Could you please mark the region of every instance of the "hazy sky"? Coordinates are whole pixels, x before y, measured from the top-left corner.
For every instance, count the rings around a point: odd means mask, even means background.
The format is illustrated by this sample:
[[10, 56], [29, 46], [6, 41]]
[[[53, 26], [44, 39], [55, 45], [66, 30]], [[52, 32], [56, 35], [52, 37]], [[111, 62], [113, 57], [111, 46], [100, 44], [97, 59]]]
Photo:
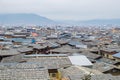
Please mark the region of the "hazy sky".
[[0, 0], [0, 13], [32, 13], [39, 14], [39, 15], [47, 17], [54, 20], [81, 20], [98, 19], [107, 19], [120, 18], [120, 0]]

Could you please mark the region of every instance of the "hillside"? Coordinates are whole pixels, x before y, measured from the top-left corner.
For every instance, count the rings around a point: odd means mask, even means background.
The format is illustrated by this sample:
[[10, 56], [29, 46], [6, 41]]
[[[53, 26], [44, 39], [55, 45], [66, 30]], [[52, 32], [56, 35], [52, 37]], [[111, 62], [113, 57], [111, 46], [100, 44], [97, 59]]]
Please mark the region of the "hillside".
[[54, 24], [55, 22], [54, 21], [49, 19], [45, 17], [40, 16], [35, 14], [0, 14], [0, 24], [8, 24], [9, 26], [9, 24], [13, 25], [14, 24], [18, 25], [21, 24], [21, 25], [24, 24], [22, 25], [27, 24], [33, 24], [37, 25], [44, 24]]

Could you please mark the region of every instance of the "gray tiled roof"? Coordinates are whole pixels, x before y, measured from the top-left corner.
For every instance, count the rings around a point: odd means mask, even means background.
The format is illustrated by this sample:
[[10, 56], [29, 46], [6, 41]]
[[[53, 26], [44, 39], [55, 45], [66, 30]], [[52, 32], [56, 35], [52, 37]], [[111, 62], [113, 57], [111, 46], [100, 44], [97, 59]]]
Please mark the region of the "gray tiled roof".
[[10, 80], [48, 80], [49, 78], [48, 70], [46, 68], [42, 67], [41, 67], [37, 64], [22, 63], [18, 63], [20, 64], [4, 64], [0, 65], [0, 79], [4, 79], [7, 80], [5, 79]]
[[[105, 74], [103, 75], [91, 75], [91, 80], [120, 80], [120, 77], [118, 76], [114, 76]], [[84, 76], [76, 75], [72, 75], [68, 77], [70, 78], [68, 79], [73, 80], [82, 80], [82, 78], [86, 77]]]
[[72, 65], [72, 64], [68, 57], [40, 57], [36, 58], [31, 58], [27, 61], [30, 62], [36, 62], [41, 64], [41, 66], [44, 66], [48, 68], [49, 69], [57, 69], [62, 67], [66, 67]]
[[17, 54], [19, 55], [9, 56], [11, 57], [6, 57], [1, 60], [1, 63], [14, 63], [18, 62], [27, 61], [23, 58], [24, 54]]
[[12, 55], [21, 54], [15, 49], [10, 49], [8, 50], [0, 50], [0, 54], [1, 56]]
[[115, 68], [115, 66], [102, 62], [98, 62], [100, 63], [96, 63], [93, 65], [93, 69], [94, 69], [98, 70], [102, 72], [106, 72], [107, 71]]
[[[64, 69], [60, 69], [61, 73], [62, 73], [62, 77], [65, 78], [67, 78], [69, 80], [83, 80], [84, 77], [90, 75], [91, 75], [91, 80], [120, 80], [120, 76], [113, 76], [109, 74], [106, 74], [98, 73], [98, 71], [93, 72], [95, 71], [92, 69], [90, 71], [89, 67], [88, 69], [83, 67], [78, 68], [80, 67], [71, 66], [71, 67]], [[87, 71], [87, 72], [86, 73], [86, 71]], [[88, 74], [88, 72], [89, 72], [89, 73]]]
[[100, 55], [88, 52], [82, 52], [84, 53], [79, 53], [83, 55], [84, 55], [89, 58], [92, 59], [96, 59], [102, 56], [100, 56]]

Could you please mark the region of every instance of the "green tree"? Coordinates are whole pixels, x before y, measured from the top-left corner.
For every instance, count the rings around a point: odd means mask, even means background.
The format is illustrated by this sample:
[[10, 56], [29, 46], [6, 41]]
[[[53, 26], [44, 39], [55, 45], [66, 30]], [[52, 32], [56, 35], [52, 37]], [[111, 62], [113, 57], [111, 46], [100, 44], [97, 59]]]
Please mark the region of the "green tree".
[[82, 76], [82, 80], [91, 80], [91, 73], [87, 75], [86, 74], [83, 78]]

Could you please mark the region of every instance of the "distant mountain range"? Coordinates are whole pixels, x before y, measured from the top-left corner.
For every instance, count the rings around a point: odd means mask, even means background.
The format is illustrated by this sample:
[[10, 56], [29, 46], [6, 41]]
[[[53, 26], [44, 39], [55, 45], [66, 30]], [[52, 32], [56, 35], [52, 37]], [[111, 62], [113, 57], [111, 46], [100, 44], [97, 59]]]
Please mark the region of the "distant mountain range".
[[63, 21], [58, 21], [65, 24], [69, 24], [73, 25], [77, 24], [75, 25], [106, 25], [111, 24], [116, 25], [120, 25], [120, 19], [96, 19], [94, 20], [79, 21], [75, 21], [73, 20]]
[[56, 21], [49, 19], [45, 17], [40, 16], [35, 14], [27, 14], [21, 13], [23, 14], [0, 14], [0, 25], [32, 25], [30, 24], [35, 25], [41, 25], [56, 24], [62, 24], [77, 25], [89, 25], [90, 23], [90, 25], [105, 24], [115, 24], [120, 25], [120, 19], [98, 19], [94, 20], [82, 21], [76, 21], [72, 20], [66, 21]]
[[54, 24], [55, 22], [54, 21], [49, 19], [45, 17], [40, 16], [35, 14], [26, 14], [22, 13], [24, 14], [0, 14], [0, 24], [4, 24], [2, 25], [6, 24], [10, 25], [9, 24], [13, 25], [12, 24], [20, 25], [29, 24], [29, 25], [32, 24], [40, 25], [41, 24]]

